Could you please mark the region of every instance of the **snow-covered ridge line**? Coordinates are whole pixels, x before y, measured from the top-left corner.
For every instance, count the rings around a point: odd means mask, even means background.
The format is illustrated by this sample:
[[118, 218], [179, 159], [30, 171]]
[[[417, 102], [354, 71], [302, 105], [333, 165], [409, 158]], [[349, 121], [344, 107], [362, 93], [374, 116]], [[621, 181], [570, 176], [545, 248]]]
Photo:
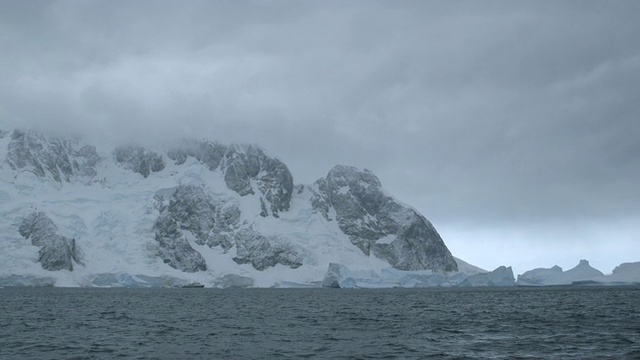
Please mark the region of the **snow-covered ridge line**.
[[[120, 147], [104, 153], [78, 139], [49, 137], [34, 131], [14, 130], [0, 133], [0, 258], [6, 266], [0, 269], [0, 278], [31, 283], [51, 282], [57, 286], [175, 285], [185, 281], [197, 281], [212, 286], [246, 286], [319, 285], [332, 262], [356, 269], [446, 272], [455, 272], [458, 265], [435, 229], [422, 215], [398, 202], [383, 190], [378, 179], [370, 171], [339, 165], [314, 184], [294, 186], [293, 177], [284, 163], [252, 145], [224, 145], [210, 141], [187, 141], [172, 147], [150, 149], [135, 145]], [[44, 264], [36, 246], [18, 231], [18, 225], [31, 216], [49, 220], [59, 239], [72, 239], [73, 256], [62, 257], [68, 261], [56, 272]]]
[[[351, 287], [512, 286], [515, 282], [511, 268], [501, 266], [490, 273], [453, 257], [433, 225], [412, 207], [402, 204], [385, 191], [377, 177], [369, 171], [339, 164], [312, 185], [296, 185], [286, 165], [255, 145], [224, 145], [209, 140], [187, 141], [172, 146], [147, 148], [135, 145], [122, 146], [103, 153], [79, 139], [48, 137], [34, 131], [0, 131], [0, 285], [105, 286], [175, 286], [194, 281], [217, 287], [328, 286]], [[605, 280], [623, 283], [640, 272], [634, 265], [626, 265]], [[559, 282], [555, 279], [541, 281], [539, 285]], [[531, 277], [517, 280], [523, 285]]]

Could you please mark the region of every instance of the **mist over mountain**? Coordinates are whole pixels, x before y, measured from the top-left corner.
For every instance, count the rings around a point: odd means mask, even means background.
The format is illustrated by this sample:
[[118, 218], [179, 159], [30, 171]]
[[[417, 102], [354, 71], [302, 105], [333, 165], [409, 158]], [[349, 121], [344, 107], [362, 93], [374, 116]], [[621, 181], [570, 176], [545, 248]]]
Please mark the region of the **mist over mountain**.
[[311, 285], [322, 282], [331, 262], [357, 269], [378, 270], [386, 268], [402, 271], [419, 271], [436, 274], [458, 273], [458, 265], [433, 225], [413, 208], [401, 203], [385, 192], [379, 180], [371, 171], [338, 164], [324, 177], [309, 185], [296, 185], [287, 165], [255, 145], [224, 144], [205, 140], [187, 140], [168, 146], [143, 147], [138, 145], [118, 146], [106, 154], [79, 139], [45, 135], [31, 130], [3, 130], [0, 134], [0, 181], [2, 252], [5, 261], [0, 276], [21, 276], [25, 279], [48, 278], [57, 285], [98, 286], [132, 284], [151, 286], [175, 284], [185, 279], [197, 279], [210, 285], [279, 286], [285, 283]]
[[326, 286], [331, 287], [520, 286], [571, 285], [575, 283], [638, 284], [638, 263], [621, 264], [612, 275], [606, 276], [583, 259], [578, 266], [565, 272], [559, 267], [534, 269], [519, 275], [516, 283], [511, 267], [501, 266], [490, 272], [454, 258], [434, 226], [414, 208], [400, 202], [385, 190], [374, 173], [351, 166], [337, 165], [312, 184], [298, 184], [285, 164], [256, 145], [227, 144], [206, 140], [181, 140], [149, 146], [119, 144], [104, 152], [76, 137], [47, 135], [33, 130], [0, 130], [0, 268], [0, 285], [111, 286], [176, 286], [195, 280], [214, 287]]

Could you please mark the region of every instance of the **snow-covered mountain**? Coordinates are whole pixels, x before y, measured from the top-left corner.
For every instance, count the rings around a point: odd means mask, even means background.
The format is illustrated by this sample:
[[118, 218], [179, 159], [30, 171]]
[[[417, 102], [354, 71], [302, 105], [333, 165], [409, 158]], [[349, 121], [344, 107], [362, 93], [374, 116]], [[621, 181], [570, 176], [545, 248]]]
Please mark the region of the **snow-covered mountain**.
[[113, 286], [175, 286], [192, 280], [211, 286], [319, 286], [337, 266], [376, 274], [393, 273], [392, 278], [415, 274], [422, 276], [405, 283], [389, 282], [389, 286], [423, 286], [435, 283], [434, 275], [456, 284], [481, 271], [465, 263], [462, 270], [431, 223], [414, 209], [401, 203], [385, 192], [378, 178], [371, 171], [338, 165], [312, 185], [296, 185], [286, 165], [257, 146], [245, 145], [225, 145], [209, 141], [187, 141], [169, 148], [120, 147], [104, 153], [78, 139], [49, 137], [33, 131], [0, 131], [0, 285]]

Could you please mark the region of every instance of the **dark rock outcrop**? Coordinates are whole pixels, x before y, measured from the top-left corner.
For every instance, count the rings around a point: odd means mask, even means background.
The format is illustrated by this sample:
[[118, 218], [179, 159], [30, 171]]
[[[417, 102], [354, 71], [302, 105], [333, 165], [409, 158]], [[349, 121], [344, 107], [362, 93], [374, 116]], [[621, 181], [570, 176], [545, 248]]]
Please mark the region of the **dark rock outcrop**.
[[181, 146], [168, 151], [168, 157], [174, 161], [176, 165], [181, 165], [185, 163], [189, 156], [193, 157], [207, 166], [212, 171], [218, 168], [227, 150], [226, 146], [214, 142], [206, 141], [194, 141], [186, 143]]
[[165, 164], [162, 155], [153, 151], [148, 150], [140, 146], [122, 146], [124, 147], [119, 147], [114, 150], [114, 155], [117, 162], [121, 164], [126, 168], [140, 174], [146, 179], [152, 172], [157, 172], [161, 171], [165, 168]]
[[[457, 264], [436, 230], [425, 218], [413, 209], [403, 206], [382, 191], [380, 182], [374, 174], [367, 170], [361, 171], [353, 167], [338, 165], [331, 170], [325, 178], [316, 181], [317, 192], [312, 199], [313, 208], [329, 220], [336, 220], [341, 230], [350, 238], [351, 242], [368, 255], [373, 252], [374, 255], [387, 261], [396, 269], [405, 270], [418, 270], [451, 271], [457, 270]], [[330, 208], [335, 209], [336, 219], [330, 219]]]
[[195, 238], [195, 242], [200, 245], [207, 245], [211, 247], [219, 246], [228, 251], [235, 243], [235, 233], [240, 225], [241, 210], [233, 203], [216, 203], [202, 186], [190, 185], [178, 185], [166, 205], [162, 197], [155, 199], [160, 202], [159, 211], [166, 211], [177, 224], [178, 228], [183, 231], [189, 231]]
[[227, 203], [217, 207], [216, 210], [214, 227], [210, 233], [207, 243], [210, 247], [220, 246], [225, 250], [230, 249], [235, 243], [235, 234], [241, 225], [240, 222], [241, 212], [237, 205], [231, 203]]
[[92, 178], [97, 174], [96, 165], [101, 159], [97, 153], [95, 147], [83, 144], [73, 139], [47, 138], [36, 132], [15, 130], [11, 135], [11, 141], [8, 146], [7, 161], [13, 170], [28, 171], [41, 178], [50, 178], [57, 182], [70, 181], [74, 177], [85, 177]]
[[[279, 160], [266, 156], [260, 148], [253, 146], [233, 146], [229, 147], [224, 159], [225, 181], [228, 187], [241, 195], [253, 194], [254, 190], [252, 184], [253, 180], [263, 197], [262, 199], [270, 204], [269, 209], [276, 218], [279, 212], [288, 210], [293, 190], [293, 179], [287, 167]], [[263, 216], [268, 216], [264, 211], [266, 207], [263, 211]]]
[[270, 239], [258, 233], [251, 228], [246, 228], [237, 232], [234, 239], [237, 247], [237, 256], [232, 259], [239, 264], [250, 264], [256, 269], [261, 271], [279, 264], [285, 265], [294, 269], [302, 265], [302, 260], [298, 254], [288, 247], [284, 245], [276, 244]]
[[206, 265], [198, 252], [191, 247], [185, 237], [185, 231], [191, 232], [196, 243], [212, 247], [219, 246], [226, 250], [235, 246], [237, 250], [237, 256], [232, 259], [239, 264], [251, 264], [256, 270], [262, 270], [280, 264], [293, 268], [297, 268], [303, 264], [299, 255], [287, 246], [280, 244], [274, 239], [262, 235], [248, 225], [240, 223], [241, 212], [237, 205], [230, 203], [217, 203], [208, 195], [203, 187], [192, 185], [180, 185], [176, 189], [166, 205], [163, 199], [158, 198], [160, 215], [156, 223], [156, 239], [160, 245], [160, 257], [172, 267], [185, 271], [191, 272], [206, 269]]
[[206, 263], [202, 255], [193, 248], [183, 234], [179, 231], [177, 223], [168, 210], [164, 209], [154, 224], [155, 238], [159, 245], [158, 255], [165, 263], [174, 268], [186, 272], [190, 272], [205, 271], [207, 268]]
[[242, 196], [253, 194], [259, 191], [261, 198], [263, 217], [271, 215], [278, 217], [279, 212], [288, 210], [293, 190], [293, 178], [288, 168], [280, 160], [267, 156], [260, 147], [249, 145], [234, 145], [226, 146], [207, 141], [191, 143], [171, 150], [166, 155], [178, 165], [185, 163], [189, 156], [193, 157], [204, 164], [211, 170], [222, 170], [227, 187]]
[[19, 233], [27, 239], [30, 239], [33, 245], [41, 247], [38, 253], [39, 257], [38, 260], [43, 268], [50, 271], [66, 270], [73, 271], [73, 262], [81, 264], [80, 258], [75, 239], [70, 239], [59, 234], [59, 230], [50, 218], [48, 218], [44, 212], [33, 212], [22, 220], [19, 229]]
[[213, 200], [207, 195], [202, 187], [193, 185], [181, 185], [176, 188], [174, 193], [169, 200], [168, 211], [172, 218], [176, 220], [180, 229], [191, 231], [199, 245], [203, 245], [207, 243], [210, 231], [215, 227], [216, 209]]

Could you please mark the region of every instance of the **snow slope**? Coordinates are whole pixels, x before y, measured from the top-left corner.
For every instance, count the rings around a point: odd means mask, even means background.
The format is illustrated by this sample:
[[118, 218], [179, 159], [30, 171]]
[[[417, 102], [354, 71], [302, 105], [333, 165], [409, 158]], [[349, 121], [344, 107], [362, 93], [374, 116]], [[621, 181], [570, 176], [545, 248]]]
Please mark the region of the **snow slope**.
[[[175, 286], [195, 280], [208, 286], [252, 286], [261, 287], [284, 286], [320, 286], [332, 262], [357, 271], [371, 271], [399, 276], [387, 259], [392, 259], [402, 266], [451, 266], [452, 257], [431, 225], [414, 210], [397, 203], [368, 183], [357, 183], [366, 190], [354, 196], [352, 186], [341, 189], [340, 198], [347, 207], [336, 212], [329, 194], [325, 195], [316, 185], [290, 187], [287, 168], [255, 147], [239, 146], [222, 147], [212, 143], [202, 143], [199, 148], [185, 148], [171, 154], [163, 149], [127, 148], [110, 153], [95, 153], [95, 149], [80, 142], [46, 138], [38, 133], [13, 131], [0, 133], [0, 285], [109, 286]], [[46, 271], [39, 260], [40, 247], [16, 231], [28, 215], [41, 212], [54, 223], [62, 237], [74, 240], [80, 260], [70, 270]], [[231, 244], [212, 243], [210, 228], [198, 233], [198, 215], [184, 218], [172, 207], [184, 199], [176, 199], [176, 189], [190, 186], [204, 190], [205, 198], [196, 201], [209, 201], [217, 216], [240, 212], [219, 235], [230, 235]], [[439, 252], [417, 260], [398, 258], [416, 252], [406, 248], [405, 237], [428, 233], [432, 248], [441, 243]], [[179, 248], [202, 257], [207, 267], [202, 271], [183, 271], [168, 265]], [[373, 202], [365, 196], [372, 196], [384, 206], [382, 219], [375, 211], [359, 219], [346, 211], [365, 201], [369, 207]], [[175, 210], [168, 218], [176, 223], [178, 236], [171, 238], [158, 231], [162, 211]], [[358, 233], [345, 234], [345, 227], [366, 230], [370, 246], [381, 251], [365, 253]], [[369, 173], [343, 167], [341, 175], [350, 178], [365, 176], [376, 184], [377, 179]], [[320, 198], [325, 201], [322, 215], [312, 203]], [[212, 158], [220, 149], [224, 150], [223, 157]], [[157, 255], [169, 252], [170, 260]], [[476, 273], [477, 269], [466, 265], [469, 272]], [[442, 272], [437, 270], [422, 270], [429, 273]], [[384, 228], [375, 221], [384, 221]]]
[[[32, 131], [4, 131], [0, 128], [0, 285], [67, 286], [176, 286], [195, 281], [214, 287], [294, 287], [301, 286], [360, 287], [509, 286], [514, 284], [512, 270], [504, 266], [488, 272], [453, 257], [431, 223], [414, 209], [396, 200], [383, 189], [378, 179], [369, 171], [338, 165], [312, 185], [294, 185], [293, 178], [284, 164], [255, 146], [223, 145], [207, 141], [191, 141], [174, 148], [129, 146], [101, 152], [77, 139], [50, 138]], [[582, 260], [575, 268], [565, 271], [558, 267], [531, 270], [519, 276], [516, 284], [527, 286], [565, 285], [577, 283], [640, 284], [640, 263], [621, 264], [607, 277]]]

